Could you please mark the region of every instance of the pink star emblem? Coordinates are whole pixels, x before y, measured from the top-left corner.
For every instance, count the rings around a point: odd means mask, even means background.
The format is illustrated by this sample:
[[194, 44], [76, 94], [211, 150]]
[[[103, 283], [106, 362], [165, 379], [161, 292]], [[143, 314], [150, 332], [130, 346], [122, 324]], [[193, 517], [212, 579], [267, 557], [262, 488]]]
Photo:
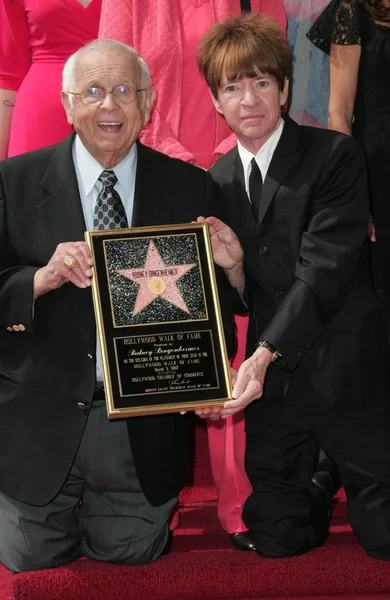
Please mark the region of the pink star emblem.
[[136, 269], [126, 269], [118, 270], [118, 273], [139, 285], [139, 288], [132, 316], [135, 316], [158, 297], [162, 298], [186, 312], [190, 312], [175, 282], [193, 268], [196, 264], [166, 265], [162, 259], [153, 241], [150, 241], [144, 267]]

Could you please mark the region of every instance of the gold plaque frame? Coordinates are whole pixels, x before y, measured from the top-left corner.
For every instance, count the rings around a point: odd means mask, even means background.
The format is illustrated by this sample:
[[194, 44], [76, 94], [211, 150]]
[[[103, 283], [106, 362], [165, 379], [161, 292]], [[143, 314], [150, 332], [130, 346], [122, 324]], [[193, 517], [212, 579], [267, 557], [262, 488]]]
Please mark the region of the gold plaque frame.
[[116, 418], [194, 410], [198, 408], [219, 405], [230, 399], [232, 386], [208, 227], [206, 223], [185, 223], [185, 224], [86, 232], [85, 237], [95, 262], [92, 283], [92, 290], [98, 337], [101, 352], [104, 384], [108, 418]]

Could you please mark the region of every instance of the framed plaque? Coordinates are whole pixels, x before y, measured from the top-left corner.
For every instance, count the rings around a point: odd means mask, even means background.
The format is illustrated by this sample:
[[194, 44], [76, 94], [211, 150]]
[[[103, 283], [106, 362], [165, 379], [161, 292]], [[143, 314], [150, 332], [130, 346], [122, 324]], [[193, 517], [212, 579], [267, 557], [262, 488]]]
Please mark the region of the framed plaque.
[[186, 224], [86, 232], [85, 236], [95, 262], [92, 289], [98, 336], [101, 352], [108, 417], [116, 418], [181, 411], [222, 404], [231, 398], [231, 382], [209, 234], [207, 223]]

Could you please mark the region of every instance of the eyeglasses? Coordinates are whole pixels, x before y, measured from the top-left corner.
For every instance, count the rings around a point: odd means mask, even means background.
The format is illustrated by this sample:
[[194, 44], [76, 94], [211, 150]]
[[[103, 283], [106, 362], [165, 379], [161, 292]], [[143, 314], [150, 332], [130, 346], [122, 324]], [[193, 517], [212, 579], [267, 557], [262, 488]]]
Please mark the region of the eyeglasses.
[[112, 94], [114, 100], [117, 104], [124, 105], [132, 103], [136, 98], [137, 92], [141, 91], [145, 91], [149, 88], [142, 88], [136, 89], [126, 85], [120, 85], [111, 90], [106, 90], [102, 88], [93, 86], [85, 88], [81, 92], [77, 93], [68, 91], [68, 93], [79, 97], [83, 104], [89, 106], [95, 106], [103, 103], [107, 94]]

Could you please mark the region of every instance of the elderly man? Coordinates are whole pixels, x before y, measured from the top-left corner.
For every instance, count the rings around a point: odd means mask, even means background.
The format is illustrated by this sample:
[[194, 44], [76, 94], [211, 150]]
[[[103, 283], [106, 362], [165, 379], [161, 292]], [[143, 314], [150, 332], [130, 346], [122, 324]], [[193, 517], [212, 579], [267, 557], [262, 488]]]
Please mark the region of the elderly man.
[[[212, 179], [205, 171], [155, 152], [136, 141], [150, 114], [155, 95], [147, 67], [132, 48], [111, 40], [99, 40], [87, 45], [69, 59], [64, 69], [62, 100], [69, 121], [77, 132], [60, 144], [4, 161], [0, 166], [0, 561], [14, 572], [58, 566], [82, 556], [95, 560], [134, 565], [153, 561], [166, 549], [168, 538], [167, 518], [186, 479], [189, 451], [189, 421], [186, 415], [147, 416], [111, 422], [106, 417], [100, 359], [96, 357], [96, 333], [90, 286], [93, 260], [83, 239], [85, 230], [105, 228], [191, 222], [200, 214], [215, 214]], [[111, 203], [108, 221], [101, 217], [107, 207]], [[42, 127], [51, 127], [49, 115]]]
[[240, 367], [232, 399], [221, 412], [224, 417], [246, 407], [246, 466], [253, 488], [244, 508], [243, 517], [260, 556], [280, 557], [301, 554], [323, 543], [328, 533], [327, 506], [312, 494], [311, 480], [319, 444], [337, 466], [346, 492], [351, 525], [369, 556], [390, 560], [390, 355], [379, 303], [372, 286], [368, 266], [367, 231], [369, 206], [364, 158], [354, 139], [332, 131], [297, 126], [290, 118], [281, 119], [281, 108], [288, 96], [290, 53], [277, 24], [255, 13], [214, 26], [203, 39], [197, 60], [211, 90], [214, 103], [238, 137], [238, 146], [218, 161], [211, 172], [224, 191], [224, 220], [231, 224], [243, 246], [244, 256], [231, 229], [221, 221], [209, 219], [212, 229], [215, 257], [226, 268], [231, 284], [240, 290], [244, 287], [250, 314], [246, 362]]

